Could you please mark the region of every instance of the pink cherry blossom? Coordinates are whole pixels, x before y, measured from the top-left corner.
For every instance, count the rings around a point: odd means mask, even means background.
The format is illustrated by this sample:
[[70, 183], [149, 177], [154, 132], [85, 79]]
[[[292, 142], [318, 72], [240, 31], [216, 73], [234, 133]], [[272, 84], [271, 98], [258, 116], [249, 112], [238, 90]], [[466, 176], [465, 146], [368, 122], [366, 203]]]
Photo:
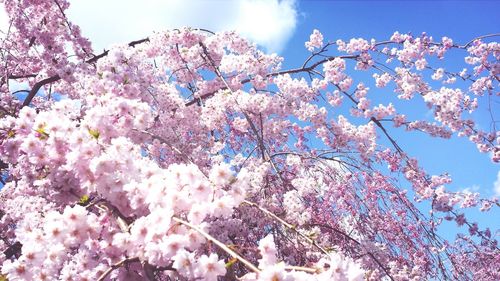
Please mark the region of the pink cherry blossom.
[[[430, 35], [393, 33], [387, 40], [358, 38], [326, 40], [320, 30], [314, 30], [305, 44], [304, 64], [288, 69], [283, 57], [266, 53], [235, 32], [218, 32], [189, 28], [160, 31], [116, 45], [101, 53], [94, 53], [91, 44], [65, 15], [69, 2], [65, 0], [13, 1], [3, 1], [12, 29], [0, 35], [1, 64], [0, 95], [0, 167], [2, 186], [0, 193], [0, 279], [17, 280], [295, 280], [499, 280], [497, 229], [486, 228], [468, 215], [467, 207], [486, 213], [499, 207], [498, 198], [483, 198], [477, 193], [456, 190], [445, 172], [433, 176], [405, 148], [416, 133], [446, 139], [461, 137], [494, 162], [500, 162], [500, 134], [495, 126], [484, 126], [480, 111], [489, 109], [492, 117], [497, 100], [499, 45], [492, 34], [461, 43], [446, 37], [436, 41]], [[28, 97], [20, 102], [9, 90], [9, 83], [28, 83]], [[457, 238], [444, 239], [439, 232], [450, 222], [457, 225]]]

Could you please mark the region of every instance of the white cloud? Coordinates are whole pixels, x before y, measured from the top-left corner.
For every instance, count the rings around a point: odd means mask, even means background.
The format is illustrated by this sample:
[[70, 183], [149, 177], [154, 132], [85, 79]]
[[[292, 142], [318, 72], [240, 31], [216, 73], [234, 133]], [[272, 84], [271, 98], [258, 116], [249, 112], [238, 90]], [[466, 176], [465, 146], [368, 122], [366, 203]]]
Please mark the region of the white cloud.
[[271, 52], [280, 52], [284, 47], [296, 28], [297, 22], [296, 0], [235, 0], [231, 1], [219, 0], [208, 1], [198, 0], [145, 0], [141, 1], [127, 0], [87, 0], [83, 1], [72, 1], [68, 13], [69, 18], [81, 27], [83, 34], [91, 39], [97, 52], [114, 43], [124, 43], [143, 38], [156, 31], [187, 26], [209, 29], [213, 31], [230, 30], [236, 30], [249, 39]]
[[469, 193], [474, 193], [479, 192], [480, 186], [476, 184], [473, 185], [469, 187], [464, 188], [461, 190], [459, 191]]
[[500, 196], [500, 171], [498, 171], [497, 176], [497, 178], [493, 185], [494, 185], [494, 192], [496, 196]]

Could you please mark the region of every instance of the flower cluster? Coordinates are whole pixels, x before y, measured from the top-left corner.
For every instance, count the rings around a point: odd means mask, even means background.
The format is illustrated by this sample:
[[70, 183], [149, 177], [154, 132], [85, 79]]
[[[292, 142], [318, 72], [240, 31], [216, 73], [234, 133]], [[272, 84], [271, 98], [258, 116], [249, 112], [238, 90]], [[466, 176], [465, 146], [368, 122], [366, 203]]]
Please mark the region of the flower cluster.
[[310, 40], [306, 42], [305, 41], [305, 46], [309, 51], [313, 51], [316, 48], [321, 48], [323, 44], [323, 35], [319, 32], [316, 28], [310, 36]]
[[[301, 68], [281, 69], [282, 58], [275, 54], [266, 54], [234, 32], [216, 32], [187, 28], [158, 32], [144, 39], [113, 46], [102, 54], [94, 55], [88, 42], [64, 13], [69, 4], [67, 0], [5, 1], [5, 6], [14, 30], [1, 38], [0, 135], [0, 279], [17, 280], [221, 280], [392, 280], [457, 279], [498, 280], [498, 243], [493, 230], [483, 227], [464, 214], [463, 208], [477, 208], [484, 212], [498, 208], [498, 199], [480, 198], [476, 192], [451, 192], [449, 175], [431, 176], [403, 148], [397, 135], [416, 131], [438, 138], [464, 137], [496, 162], [500, 162], [500, 134], [493, 125], [489, 131], [474, 118], [484, 104], [494, 104], [497, 97], [499, 45], [486, 36], [462, 46], [445, 37], [435, 42], [431, 36], [394, 33], [387, 42], [358, 38], [325, 42], [322, 34], [315, 29], [304, 46], [311, 52]], [[8, 84], [13, 80], [30, 84], [33, 92], [22, 102], [12, 97]], [[444, 241], [438, 230], [442, 221], [452, 221], [462, 227], [455, 241]], [[472, 69], [455, 72], [445, 59], [452, 52], [465, 52], [465, 62]], [[419, 201], [427, 201], [431, 213], [420, 212]], [[32, 97], [39, 90], [49, 95]]]

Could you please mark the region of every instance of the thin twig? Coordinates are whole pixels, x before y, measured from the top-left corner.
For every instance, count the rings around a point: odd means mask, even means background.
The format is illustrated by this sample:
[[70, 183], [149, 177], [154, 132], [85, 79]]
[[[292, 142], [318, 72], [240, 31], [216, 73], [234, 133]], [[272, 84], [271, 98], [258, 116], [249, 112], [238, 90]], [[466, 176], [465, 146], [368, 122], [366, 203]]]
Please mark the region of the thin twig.
[[466, 48], [477, 40], [486, 38], [500, 36], [500, 33], [492, 33], [494, 34], [489, 34], [477, 37], [473, 39], [464, 45], [463, 46], [459, 46], [460, 48], [464, 48], [464, 49]]
[[140, 261], [138, 257], [133, 257], [135, 258], [126, 258], [114, 264], [103, 273], [97, 280], [98, 281], [102, 281], [113, 271], [125, 265], [131, 263], [138, 262]]
[[[58, 75], [54, 75], [54, 76], [49, 77], [42, 80], [36, 83], [35, 84], [24, 101], [21, 107], [23, 107], [28, 106], [31, 102], [32, 100], [40, 89], [42, 87], [47, 84], [55, 82], [60, 80], [62, 78]], [[108, 55], [109, 51], [110, 50], [107, 50], [102, 53], [84, 62], [89, 64], [94, 63], [100, 59]], [[127, 46], [133, 47], [136, 45], [149, 41], [149, 38], [139, 40], [130, 42]]]
[[[241, 110], [255, 135], [260, 146], [264, 162], [265, 161], [269, 161], [283, 185], [286, 183], [270, 155], [267, 151], [265, 147], [264, 142], [261, 136], [260, 136], [256, 127], [249, 116], [245, 111]], [[235, 94], [232, 90], [224, 77], [209, 54], [207, 47], [200, 41], [200, 46], [201, 46], [206, 57], [209, 61], [214, 69], [217, 76], [221, 79], [225, 86], [228, 91], [232, 94]], [[237, 106], [239, 104], [236, 102]]]
[[[324, 63], [332, 60], [336, 58], [347, 59], [355, 59], [359, 57], [359, 55], [347, 55], [343, 56], [334, 56], [326, 58], [315, 63], [307, 67], [301, 67], [293, 69], [281, 71], [270, 73], [266, 75], [267, 78], [271, 77], [275, 77], [280, 75], [306, 72], [310, 72], [320, 65]], [[190, 106], [197, 103], [197, 101], [208, 98], [212, 96], [220, 90], [224, 90], [229, 89], [226, 84], [226, 87], [212, 92], [207, 93], [203, 95], [186, 103], [185, 106]], [[240, 81], [240, 84], [246, 84], [252, 80], [247, 78]]]
[[311, 244], [317, 248], [323, 253], [329, 256], [329, 252], [318, 244], [317, 243], [317, 242], [309, 237], [298, 231], [296, 227], [290, 224], [268, 210], [254, 203], [247, 200], [245, 200], [242, 202], [258, 209], [267, 215], [271, 217], [283, 225], [296, 233], [300, 236], [305, 239]]
[[249, 269], [256, 273], [259, 273], [260, 271], [258, 268], [249, 261], [242, 257], [238, 254], [232, 250], [223, 243], [218, 240], [200, 228], [188, 222], [176, 217], [172, 217], [172, 220], [189, 227], [192, 229], [196, 230], [198, 232], [208, 240], [212, 242], [227, 253], [237, 259], [241, 262]]

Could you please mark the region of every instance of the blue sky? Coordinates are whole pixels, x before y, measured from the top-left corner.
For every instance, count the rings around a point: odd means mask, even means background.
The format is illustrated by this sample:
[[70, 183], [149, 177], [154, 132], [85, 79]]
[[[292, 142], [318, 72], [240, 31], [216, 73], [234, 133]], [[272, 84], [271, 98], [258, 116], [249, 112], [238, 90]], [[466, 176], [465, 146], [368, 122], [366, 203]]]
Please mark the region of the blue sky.
[[[73, 1], [68, 14], [74, 22], [81, 25], [84, 34], [93, 41], [96, 52], [113, 43], [124, 43], [145, 37], [153, 30], [178, 27], [187, 25], [215, 30], [236, 29], [267, 50], [274, 51], [285, 57], [284, 68], [300, 66], [308, 54], [304, 44], [313, 29], [319, 29], [327, 40], [348, 40], [353, 37], [374, 38], [378, 40], [388, 39], [394, 31], [407, 32], [418, 35], [425, 31], [436, 39], [447, 36], [462, 44], [479, 35], [500, 32], [499, 1], [352, 1], [234, 0], [193, 1], [177, 0], [162, 1], [152, 0], [143, 1], [119, 0], [88, 0], [84, 1]], [[428, 172], [436, 174], [447, 172], [452, 176], [453, 183], [448, 186], [450, 190], [476, 189], [484, 197], [494, 196], [494, 186], [500, 166], [492, 163], [487, 155], [478, 152], [473, 144], [462, 138], [443, 140], [427, 137], [418, 133], [407, 133], [392, 129], [391, 133], [397, 137], [402, 147], [412, 156], [417, 156]], [[484, 216], [480, 217], [476, 211], [467, 211], [471, 215], [478, 218], [480, 225], [500, 229], [500, 223]], [[483, 127], [489, 126], [491, 119], [487, 111], [478, 111], [475, 116]], [[427, 111], [401, 105], [415, 116], [429, 117]], [[371, 97], [382, 100], [387, 94], [372, 87]], [[500, 119], [500, 109], [497, 97], [493, 114], [496, 120]], [[446, 66], [452, 69], [463, 65], [463, 61], [452, 61]], [[5, 15], [0, 14], [0, 28], [5, 25]], [[498, 209], [488, 217], [500, 217]]]
[[[500, 32], [500, 18], [498, 14], [500, 2], [496, 1], [298, 1], [297, 6], [299, 15], [296, 30], [281, 54], [287, 59], [285, 66], [298, 66], [307, 52], [301, 47], [313, 29], [319, 29], [326, 39], [333, 41], [337, 39], [348, 40], [355, 37], [372, 38], [379, 40], [388, 39], [395, 30], [403, 33], [410, 32], [416, 36], [424, 32], [438, 40], [443, 36], [448, 36], [458, 43], [464, 44], [476, 36]], [[447, 187], [451, 190], [462, 190], [466, 188], [478, 192], [485, 197], [494, 196], [494, 185], [500, 168], [498, 164], [493, 164], [488, 155], [479, 153], [474, 144], [463, 138], [454, 137], [450, 140], [445, 140], [427, 137], [419, 133], [407, 133], [392, 128], [390, 132], [397, 137], [403, 149], [413, 156], [417, 156], [422, 166], [430, 173], [440, 174], [447, 171], [454, 181]], [[488, 226], [494, 229], [500, 229], [499, 212], [498, 208], [490, 214], [486, 215], [472, 209], [466, 212], [478, 220], [480, 227]], [[491, 118], [487, 110], [478, 110], [474, 117], [480, 121], [480, 126], [485, 128], [490, 125]], [[500, 121], [500, 101], [497, 97], [493, 107], [494, 118]], [[446, 65], [451, 69], [465, 67], [462, 56], [461, 61], [452, 61]], [[408, 108], [414, 116], [426, 117], [427, 111]], [[442, 230], [443, 234], [451, 234], [453, 225], [449, 225]], [[388, 94], [371, 87], [373, 96]]]
[[[411, 32], [417, 35], [424, 31], [438, 39], [445, 35], [452, 38], [455, 42], [464, 43], [477, 36], [491, 33], [500, 32], [500, 18], [497, 13], [500, 8], [500, 2], [492, 1], [463, 1], [459, 2], [449, 1], [302, 1], [297, 4], [302, 15], [299, 20], [297, 30], [282, 54], [286, 58], [295, 58], [295, 50], [307, 38], [312, 29], [317, 28], [324, 34], [325, 38], [347, 40], [354, 37], [375, 38], [379, 40], [387, 39], [394, 31]], [[449, 141], [414, 139], [418, 133], [402, 141], [407, 143], [404, 147], [414, 155], [420, 155], [424, 165], [432, 172], [449, 171], [454, 177], [459, 185], [463, 187], [479, 185], [484, 195], [493, 195], [493, 186], [499, 167], [490, 161], [488, 155], [478, 153], [474, 145], [463, 139]], [[489, 115], [485, 116], [480, 115], [480, 119], [485, 122], [489, 122]], [[498, 109], [494, 113], [497, 120], [500, 119], [500, 113]], [[486, 115], [486, 111], [479, 112]], [[293, 64], [289, 59], [287, 63]]]

